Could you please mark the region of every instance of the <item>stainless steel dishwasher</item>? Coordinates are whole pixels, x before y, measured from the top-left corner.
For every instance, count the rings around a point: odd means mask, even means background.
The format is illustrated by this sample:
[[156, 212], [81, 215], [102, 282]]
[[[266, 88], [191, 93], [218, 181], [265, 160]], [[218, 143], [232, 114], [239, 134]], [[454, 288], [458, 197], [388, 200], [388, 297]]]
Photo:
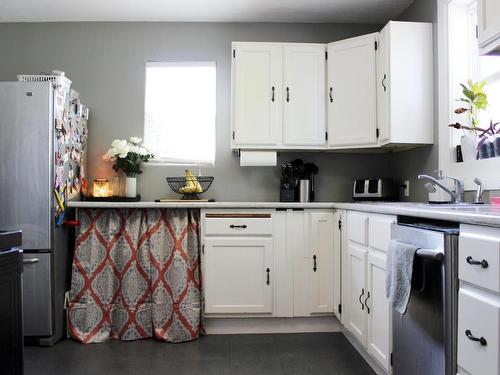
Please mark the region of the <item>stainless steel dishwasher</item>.
[[398, 218], [398, 223], [392, 225], [392, 238], [418, 247], [414, 260], [412, 279], [412, 289], [406, 314], [402, 315], [393, 309], [393, 352], [392, 357], [393, 375], [456, 375], [456, 343], [458, 287], [458, 226], [452, 223], [432, 222], [412, 222], [412, 219]]

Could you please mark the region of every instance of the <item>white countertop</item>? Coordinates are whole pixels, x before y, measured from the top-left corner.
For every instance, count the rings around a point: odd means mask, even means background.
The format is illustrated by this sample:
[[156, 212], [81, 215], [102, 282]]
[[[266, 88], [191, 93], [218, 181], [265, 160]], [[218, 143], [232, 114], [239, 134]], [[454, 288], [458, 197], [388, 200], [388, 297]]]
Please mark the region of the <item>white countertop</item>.
[[90, 202], [72, 201], [68, 203], [68, 207], [79, 208], [202, 208], [225, 209], [279, 209], [341, 209], [358, 211], [393, 215], [417, 217], [456, 222], [500, 227], [500, 207], [493, 207], [489, 205], [478, 205], [466, 204], [458, 206], [420, 203], [414, 202], [363, 202], [349, 203], [341, 202], [323, 203], [319, 202], [309, 203], [281, 202], [196, 202], [190, 201], [180, 202]]
[[326, 209], [334, 209], [333, 203], [324, 203], [318, 202], [310, 203], [288, 202], [220, 202], [186, 201], [164, 202], [141, 201], [139, 202], [104, 202], [82, 201], [69, 201], [67, 207], [82, 208], [202, 208], [225, 209], [263, 209], [290, 208], [303, 209], [307, 208]]

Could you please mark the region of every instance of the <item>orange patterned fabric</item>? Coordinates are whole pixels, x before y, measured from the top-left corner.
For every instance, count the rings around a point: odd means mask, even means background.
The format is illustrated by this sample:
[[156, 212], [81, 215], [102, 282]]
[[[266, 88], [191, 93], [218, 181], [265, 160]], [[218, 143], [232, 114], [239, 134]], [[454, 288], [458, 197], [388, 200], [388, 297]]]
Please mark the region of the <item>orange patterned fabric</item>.
[[105, 342], [110, 338], [129, 340], [152, 337], [169, 342], [182, 342], [198, 338], [202, 328], [201, 313], [201, 299], [199, 211], [184, 209], [79, 209], [80, 225], [77, 229], [76, 244], [72, 268], [72, 279], [68, 312], [68, 328], [72, 338], [83, 343]]

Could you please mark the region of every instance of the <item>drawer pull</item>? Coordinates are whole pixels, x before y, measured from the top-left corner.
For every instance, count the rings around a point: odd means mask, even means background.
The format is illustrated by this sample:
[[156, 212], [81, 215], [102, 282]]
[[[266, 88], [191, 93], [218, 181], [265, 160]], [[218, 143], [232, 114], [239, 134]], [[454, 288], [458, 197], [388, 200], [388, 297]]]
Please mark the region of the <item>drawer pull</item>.
[[478, 338], [472, 335], [471, 331], [466, 329], [465, 334], [469, 340], [473, 341], [478, 342], [483, 346], [486, 346], [487, 344], [487, 340], [483, 337]]
[[230, 228], [234, 229], [235, 228], [239, 228], [246, 229], [247, 227], [247, 225], [236, 225], [232, 224], [231, 223]]
[[268, 267], [266, 270], [266, 285], [269, 285], [270, 283], [270, 270]]
[[37, 258], [30, 258], [28, 259], [23, 259], [23, 264], [34, 264], [39, 262], [40, 260]]
[[361, 294], [358, 299], [358, 300], [362, 307], [362, 310], [364, 310], [365, 306], [362, 301], [362, 298], [365, 292], [364, 288], [363, 287]]
[[313, 272], [316, 272], [317, 270], [317, 256], [315, 255], [313, 255]]
[[488, 268], [489, 265], [487, 261], [484, 259], [480, 261], [478, 261], [474, 260], [471, 256], [468, 256], [466, 259], [467, 263], [471, 265], [481, 265], [482, 268]]

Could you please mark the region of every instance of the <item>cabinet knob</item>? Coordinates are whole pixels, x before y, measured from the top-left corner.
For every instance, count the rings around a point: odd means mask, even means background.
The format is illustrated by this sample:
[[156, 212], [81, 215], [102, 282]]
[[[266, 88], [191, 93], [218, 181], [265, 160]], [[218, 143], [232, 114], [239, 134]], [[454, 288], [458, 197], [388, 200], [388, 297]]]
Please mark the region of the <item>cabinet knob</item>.
[[482, 345], [480, 346], [486, 346], [487, 344], [487, 340], [483, 337], [478, 338], [474, 336], [473, 335], [470, 330], [466, 330], [465, 333], [465, 334], [469, 340], [473, 341], [478, 342]]
[[467, 263], [471, 265], [479, 265], [483, 268], [488, 268], [489, 265], [488, 262], [484, 259], [480, 261], [478, 261], [474, 260], [471, 256], [468, 256], [466, 259]]

